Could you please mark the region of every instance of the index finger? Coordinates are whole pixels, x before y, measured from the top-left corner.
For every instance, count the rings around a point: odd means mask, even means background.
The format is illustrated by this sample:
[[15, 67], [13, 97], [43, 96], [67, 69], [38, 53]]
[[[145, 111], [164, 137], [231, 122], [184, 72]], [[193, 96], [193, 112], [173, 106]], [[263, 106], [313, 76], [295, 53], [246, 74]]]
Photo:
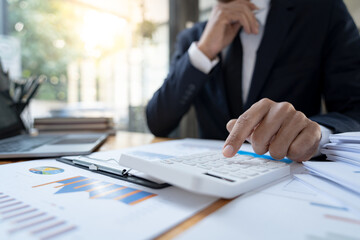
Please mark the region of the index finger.
[[252, 132], [253, 130], [266, 115], [270, 109], [272, 100], [267, 99], [263, 99], [255, 104], [238, 118], [235, 124], [225, 142], [223, 149], [223, 155], [226, 157], [233, 157], [240, 148], [246, 139]]

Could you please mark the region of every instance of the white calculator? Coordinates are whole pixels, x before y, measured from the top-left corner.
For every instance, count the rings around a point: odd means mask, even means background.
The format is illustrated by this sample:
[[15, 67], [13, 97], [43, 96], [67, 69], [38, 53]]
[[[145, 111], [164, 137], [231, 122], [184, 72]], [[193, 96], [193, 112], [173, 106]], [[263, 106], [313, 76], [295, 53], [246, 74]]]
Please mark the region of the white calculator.
[[225, 198], [232, 198], [281, 178], [290, 174], [290, 169], [289, 164], [279, 161], [272, 160], [265, 157], [256, 157], [244, 154], [237, 154], [231, 158], [225, 158], [220, 151], [208, 152], [203, 153], [166, 159], [149, 160], [130, 154], [122, 154], [119, 161], [121, 165], [140, 171], [158, 179], [195, 193]]

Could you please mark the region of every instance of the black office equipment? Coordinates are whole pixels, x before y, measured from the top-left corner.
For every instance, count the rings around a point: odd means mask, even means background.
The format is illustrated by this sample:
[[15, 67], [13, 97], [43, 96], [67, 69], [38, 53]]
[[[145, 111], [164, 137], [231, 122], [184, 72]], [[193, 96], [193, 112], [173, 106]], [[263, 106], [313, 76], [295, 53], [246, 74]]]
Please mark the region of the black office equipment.
[[78, 157], [79, 158], [86, 158], [86, 156], [80, 156], [76, 157], [65, 157], [57, 158], [56, 160], [63, 163], [67, 164], [97, 173], [114, 178], [129, 182], [143, 186], [155, 189], [162, 189], [170, 186], [172, 186], [166, 183], [157, 183], [146, 179], [141, 177], [135, 176], [130, 173], [130, 169], [126, 169], [124, 168], [120, 170], [118, 170], [100, 165], [87, 162], [83, 161], [79, 161]]

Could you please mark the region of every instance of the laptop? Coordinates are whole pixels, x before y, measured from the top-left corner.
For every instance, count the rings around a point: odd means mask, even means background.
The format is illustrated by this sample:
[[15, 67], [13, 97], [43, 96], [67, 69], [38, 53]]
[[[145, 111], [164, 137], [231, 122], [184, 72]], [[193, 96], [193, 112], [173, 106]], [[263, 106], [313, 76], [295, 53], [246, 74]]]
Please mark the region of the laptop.
[[108, 135], [104, 133], [65, 134], [40, 134], [36, 136], [28, 135], [21, 119], [18, 115], [12, 101], [7, 97], [0, 93], [0, 159], [25, 158], [48, 157], [56, 157], [70, 155], [82, 155], [91, 153], [105, 141]]

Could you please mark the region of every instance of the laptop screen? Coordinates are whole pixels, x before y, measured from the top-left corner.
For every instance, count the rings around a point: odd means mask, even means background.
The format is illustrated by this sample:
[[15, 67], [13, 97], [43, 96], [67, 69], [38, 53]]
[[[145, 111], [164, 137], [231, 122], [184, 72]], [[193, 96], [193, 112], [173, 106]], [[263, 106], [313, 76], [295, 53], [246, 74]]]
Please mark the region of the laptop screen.
[[0, 139], [1, 139], [19, 134], [23, 129], [23, 125], [13, 106], [12, 107], [13, 102], [6, 97], [1, 93], [0, 94]]

